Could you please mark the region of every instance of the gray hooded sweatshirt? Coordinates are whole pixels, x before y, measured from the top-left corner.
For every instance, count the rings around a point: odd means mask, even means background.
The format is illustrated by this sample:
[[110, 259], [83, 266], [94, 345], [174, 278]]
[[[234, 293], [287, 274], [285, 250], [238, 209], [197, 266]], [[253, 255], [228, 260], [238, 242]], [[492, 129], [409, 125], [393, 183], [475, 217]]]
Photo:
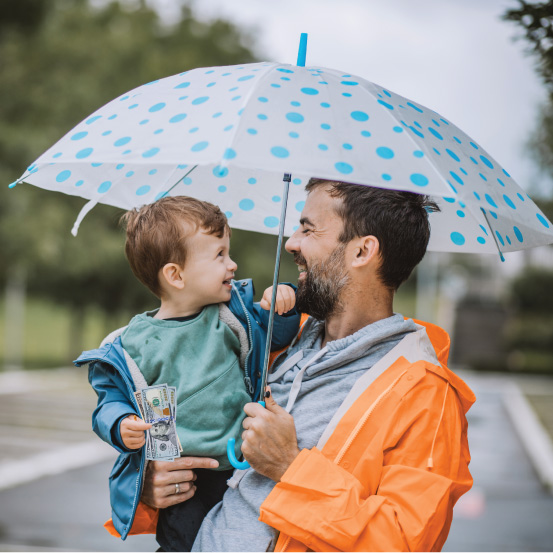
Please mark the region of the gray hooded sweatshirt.
[[[396, 314], [391, 317], [378, 321], [363, 328], [350, 336], [328, 343], [321, 350], [323, 323], [310, 317], [306, 323], [300, 339], [288, 349], [287, 354], [278, 358], [268, 379], [275, 401], [293, 415], [300, 449], [315, 447], [328, 424], [358, 379], [391, 350], [408, 334], [419, 329], [412, 320], [404, 320], [402, 315]], [[204, 520], [193, 547], [193, 551], [273, 551], [278, 537], [277, 531], [259, 520], [260, 507], [276, 483], [250, 469], [245, 471], [235, 471], [223, 500], [210, 511]]]

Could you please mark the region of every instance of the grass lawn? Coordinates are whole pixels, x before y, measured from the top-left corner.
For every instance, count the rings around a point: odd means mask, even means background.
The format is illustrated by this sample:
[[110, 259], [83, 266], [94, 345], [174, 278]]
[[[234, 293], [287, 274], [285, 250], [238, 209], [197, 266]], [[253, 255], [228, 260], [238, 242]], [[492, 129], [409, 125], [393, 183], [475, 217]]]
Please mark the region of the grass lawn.
[[553, 442], [553, 389], [551, 394], [525, 394], [527, 398], [539, 419]]
[[[44, 300], [29, 299], [26, 304], [23, 355], [24, 368], [46, 368], [66, 366], [71, 362], [70, 333], [70, 319], [68, 309]], [[85, 317], [83, 344], [83, 349], [91, 349], [98, 346], [104, 335], [105, 318], [98, 310], [90, 310]], [[0, 365], [3, 365], [6, 347], [5, 330], [6, 322], [3, 299], [0, 303]]]

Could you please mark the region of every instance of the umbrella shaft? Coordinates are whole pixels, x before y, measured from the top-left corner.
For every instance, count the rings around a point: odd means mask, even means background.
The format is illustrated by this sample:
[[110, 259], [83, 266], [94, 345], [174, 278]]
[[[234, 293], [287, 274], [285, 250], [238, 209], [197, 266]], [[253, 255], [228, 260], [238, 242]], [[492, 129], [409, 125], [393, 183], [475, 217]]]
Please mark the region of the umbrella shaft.
[[283, 189], [282, 202], [277, 248], [273, 281], [273, 285], [271, 303], [269, 315], [268, 328], [265, 351], [260, 392], [260, 401], [264, 401], [264, 395], [266, 386], [268, 370], [274, 318], [275, 307], [281, 254], [286, 215], [289, 186], [291, 179], [291, 174], [285, 173], [283, 177], [284, 185]]

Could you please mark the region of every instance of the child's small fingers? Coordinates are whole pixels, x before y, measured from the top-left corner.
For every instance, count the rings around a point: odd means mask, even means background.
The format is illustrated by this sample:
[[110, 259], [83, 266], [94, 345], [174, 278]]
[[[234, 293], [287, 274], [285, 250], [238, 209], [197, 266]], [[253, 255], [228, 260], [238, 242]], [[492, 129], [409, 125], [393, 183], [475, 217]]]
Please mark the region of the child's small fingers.
[[127, 424], [127, 428], [132, 431], [143, 431], [148, 429], [151, 428], [151, 424], [145, 422], [141, 419], [137, 419], [136, 421], [132, 420], [130, 420]]

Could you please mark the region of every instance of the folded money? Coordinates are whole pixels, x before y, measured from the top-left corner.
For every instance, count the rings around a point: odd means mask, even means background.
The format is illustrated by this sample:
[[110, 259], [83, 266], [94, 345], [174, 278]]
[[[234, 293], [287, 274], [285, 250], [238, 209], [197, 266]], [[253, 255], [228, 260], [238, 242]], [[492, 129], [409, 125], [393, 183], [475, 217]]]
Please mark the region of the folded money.
[[144, 388], [135, 392], [135, 398], [143, 420], [153, 426], [146, 433], [146, 459], [155, 460], [172, 461], [180, 456], [182, 449], [177, 433], [176, 426], [176, 388], [163, 384]]

